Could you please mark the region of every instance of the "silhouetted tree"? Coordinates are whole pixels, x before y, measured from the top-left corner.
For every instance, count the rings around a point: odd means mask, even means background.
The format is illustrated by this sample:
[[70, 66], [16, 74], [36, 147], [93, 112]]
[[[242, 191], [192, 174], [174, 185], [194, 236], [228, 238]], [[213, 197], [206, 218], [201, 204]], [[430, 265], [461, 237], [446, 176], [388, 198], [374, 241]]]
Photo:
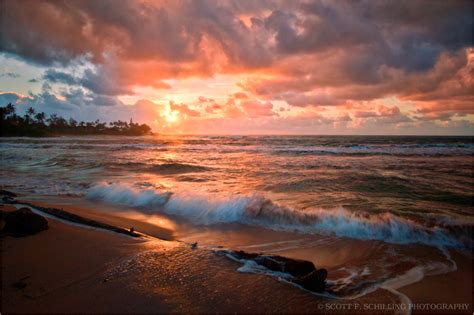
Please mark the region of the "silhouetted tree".
[[37, 123], [43, 125], [45, 120], [46, 116], [44, 112], [40, 112], [35, 115], [35, 120], [36, 118]]
[[34, 117], [34, 116], [36, 112], [34, 108], [33, 107], [29, 107], [26, 112], [29, 116]]
[[78, 122], [72, 117], [67, 120], [56, 114], [51, 114], [49, 117], [43, 112], [36, 113], [33, 107], [28, 108], [23, 117], [17, 115], [15, 106], [10, 103], [4, 107], [0, 107], [0, 136], [46, 136], [67, 134], [78, 135], [104, 134], [113, 135], [124, 135], [137, 136], [151, 133], [151, 128], [145, 124], [139, 125], [131, 120], [130, 123], [124, 122], [119, 120], [108, 124], [99, 120], [92, 122]]
[[69, 120], [69, 126], [71, 127], [75, 127], [73, 128], [77, 127], [77, 121], [71, 117]]

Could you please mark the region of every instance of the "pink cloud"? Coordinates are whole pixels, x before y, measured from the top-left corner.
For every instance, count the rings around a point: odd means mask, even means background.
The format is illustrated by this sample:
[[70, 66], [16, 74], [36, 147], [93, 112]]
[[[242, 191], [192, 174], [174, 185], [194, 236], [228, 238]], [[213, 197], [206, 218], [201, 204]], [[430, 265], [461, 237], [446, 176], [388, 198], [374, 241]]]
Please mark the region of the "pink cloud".
[[248, 116], [252, 117], [269, 116], [277, 116], [278, 114], [273, 111], [273, 104], [269, 102], [264, 102], [264, 103], [257, 101], [242, 101], [244, 102], [240, 102], [240, 105]]

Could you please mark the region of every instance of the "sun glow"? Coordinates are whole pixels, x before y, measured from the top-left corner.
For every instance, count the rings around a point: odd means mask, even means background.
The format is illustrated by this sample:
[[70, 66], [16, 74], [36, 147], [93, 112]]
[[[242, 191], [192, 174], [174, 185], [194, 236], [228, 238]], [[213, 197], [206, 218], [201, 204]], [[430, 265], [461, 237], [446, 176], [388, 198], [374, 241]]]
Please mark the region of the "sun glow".
[[170, 110], [168, 110], [163, 113], [163, 116], [167, 122], [171, 124], [177, 122], [179, 119], [179, 112]]

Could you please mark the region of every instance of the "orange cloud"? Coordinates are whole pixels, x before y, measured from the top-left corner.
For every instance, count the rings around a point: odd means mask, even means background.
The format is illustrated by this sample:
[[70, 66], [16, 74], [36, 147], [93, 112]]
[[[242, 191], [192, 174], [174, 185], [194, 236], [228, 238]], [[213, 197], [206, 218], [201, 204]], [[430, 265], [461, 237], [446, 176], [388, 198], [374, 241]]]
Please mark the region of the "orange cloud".
[[[468, 1], [429, 3], [430, 10], [423, 1], [387, 2], [251, 1], [118, 1], [113, 0], [89, 1], [21, 1], [3, 0], [2, 7], [7, 14], [3, 16], [1, 53], [47, 68], [29, 102], [50, 108], [82, 112], [86, 106], [108, 106], [111, 114], [115, 108], [117, 115], [128, 114], [127, 110], [135, 110], [137, 118], [161, 123], [166, 128], [199, 129], [199, 122], [247, 120], [266, 130], [273, 130], [272, 123], [280, 124], [281, 131], [291, 126], [297, 132], [317, 124], [343, 129], [378, 123], [387, 126], [413, 126], [420, 121], [442, 122], [462, 119], [472, 128], [474, 55], [472, 37], [472, 4]], [[391, 103], [383, 103], [386, 98], [396, 99]], [[0, 80], [14, 80], [1, 75]]]

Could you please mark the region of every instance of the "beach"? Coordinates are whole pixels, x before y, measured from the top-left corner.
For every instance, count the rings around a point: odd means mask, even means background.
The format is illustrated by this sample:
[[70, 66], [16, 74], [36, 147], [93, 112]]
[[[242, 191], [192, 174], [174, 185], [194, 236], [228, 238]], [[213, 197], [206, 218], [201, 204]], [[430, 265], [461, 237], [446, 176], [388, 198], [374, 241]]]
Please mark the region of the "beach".
[[474, 215], [474, 57], [473, 24], [474, 1], [403, 0], [399, 1], [257, 0], [0, 0], [0, 241], [1, 293], [0, 314], [33, 313], [138, 314], [200, 313], [431, 314], [473, 314]]
[[[32, 313], [73, 312], [88, 313], [123, 312], [129, 313], [196, 312], [307, 312], [350, 313], [361, 310], [368, 312], [406, 313], [402, 294], [410, 296], [411, 303], [437, 303], [440, 299], [449, 304], [463, 304], [470, 303], [472, 284], [466, 280], [472, 273], [472, 260], [462, 255], [453, 255], [458, 269], [446, 275], [427, 277], [394, 293], [382, 288], [359, 298], [337, 300], [303, 290], [278, 278], [263, 274], [239, 272], [241, 265], [208, 248], [195, 248], [189, 243], [173, 239], [171, 231], [157, 226], [141, 227], [155, 235], [136, 238], [48, 217], [49, 229], [36, 235], [20, 238], [8, 237], [2, 238], [2, 311], [6, 313]], [[63, 200], [63, 204], [36, 203], [41, 206], [55, 207], [88, 218], [122, 226], [129, 226], [138, 222], [125, 218], [108, 216], [96, 210], [72, 206]], [[2, 211], [12, 211], [22, 206], [2, 205]], [[19, 282], [26, 284], [21, 288], [17, 287]], [[439, 292], [438, 296], [433, 296], [432, 292]]]
[[[244, 312], [313, 312], [324, 299], [262, 275], [240, 274], [235, 271], [237, 264], [208, 250], [194, 249], [188, 244], [175, 241], [164, 241], [154, 237], [136, 239], [106, 231], [67, 223], [49, 218], [50, 229], [39, 234], [23, 238], [3, 238], [2, 243], [2, 310], [7, 313], [16, 312], [82, 312], [86, 313], [109, 312], [128, 312], [132, 313], [153, 312], [229, 312], [237, 310]], [[13, 285], [20, 280], [27, 285], [20, 290]], [[71, 211], [78, 209], [60, 207]], [[2, 206], [7, 211], [9, 206]]]
[[[391, 314], [472, 313], [472, 201], [468, 192], [472, 182], [471, 166], [473, 149], [469, 138], [428, 138], [332, 137], [213, 137], [135, 138], [62, 137], [38, 139], [4, 139], [0, 144], [2, 188], [17, 194], [16, 203], [1, 205], [4, 212], [27, 206], [48, 220], [49, 229], [24, 237], [2, 236], [2, 312], [64, 312], [102, 313], [106, 312], [147, 313], [188, 312], [383, 313]], [[305, 274], [292, 274], [286, 269], [272, 269], [272, 259], [310, 262], [318, 273], [315, 279], [323, 275], [324, 288], [304, 278]]]
[[146, 314], [193, 313], [272, 314], [473, 314], [474, 204], [474, 61], [473, 21], [474, 1], [242, 0], [0, 0], [0, 314]]

